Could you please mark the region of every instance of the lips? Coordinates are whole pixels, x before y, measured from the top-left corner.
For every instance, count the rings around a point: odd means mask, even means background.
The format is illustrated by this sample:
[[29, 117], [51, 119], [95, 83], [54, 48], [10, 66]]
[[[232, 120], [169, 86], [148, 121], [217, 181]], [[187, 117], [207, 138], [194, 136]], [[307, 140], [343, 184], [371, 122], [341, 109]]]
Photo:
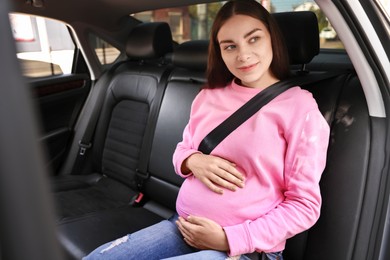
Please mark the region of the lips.
[[248, 72], [252, 70], [254, 68], [255, 68], [258, 63], [254, 63], [256, 64], [252, 64], [247, 66], [242, 66], [238, 68], [240, 71], [244, 72]]

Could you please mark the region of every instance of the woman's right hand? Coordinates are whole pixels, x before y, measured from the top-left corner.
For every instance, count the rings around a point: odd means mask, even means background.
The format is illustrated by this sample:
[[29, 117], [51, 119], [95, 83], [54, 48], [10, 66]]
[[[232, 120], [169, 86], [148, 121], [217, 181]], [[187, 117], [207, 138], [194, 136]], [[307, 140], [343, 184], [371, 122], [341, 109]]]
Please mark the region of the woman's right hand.
[[225, 188], [234, 191], [238, 188], [244, 188], [244, 178], [243, 174], [236, 169], [235, 164], [217, 156], [201, 154], [202, 153], [196, 153], [191, 155], [183, 162], [182, 169], [182, 173], [187, 173], [192, 172], [193, 175], [203, 183], [211, 190], [219, 194], [223, 194], [223, 188]]

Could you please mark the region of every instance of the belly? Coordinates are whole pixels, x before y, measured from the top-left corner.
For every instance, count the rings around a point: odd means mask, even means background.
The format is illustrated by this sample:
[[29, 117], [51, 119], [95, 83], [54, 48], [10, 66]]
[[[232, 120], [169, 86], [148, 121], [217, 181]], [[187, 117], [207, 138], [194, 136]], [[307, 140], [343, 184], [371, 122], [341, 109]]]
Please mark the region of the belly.
[[204, 184], [194, 177], [190, 175], [184, 182], [180, 190], [177, 201], [177, 210], [180, 215], [185, 218], [189, 215], [205, 217], [210, 219], [216, 222], [222, 226], [229, 226], [239, 224], [247, 220], [253, 220], [258, 218], [273, 208], [283, 200], [281, 193], [276, 191], [272, 185], [261, 185], [258, 181], [247, 179], [244, 188], [233, 191], [225, 189], [223, 194], [218, 194], [208, 189]]

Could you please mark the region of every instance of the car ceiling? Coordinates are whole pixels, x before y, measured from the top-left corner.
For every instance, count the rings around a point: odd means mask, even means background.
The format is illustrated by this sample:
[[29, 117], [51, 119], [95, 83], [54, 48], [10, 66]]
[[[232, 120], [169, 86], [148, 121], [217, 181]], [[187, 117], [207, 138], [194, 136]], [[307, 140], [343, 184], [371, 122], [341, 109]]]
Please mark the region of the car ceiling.
[[[187, 5], [199, 3], [215, 2], [216, 1], [194, 0], [124, 0], [67, 0], [63, 1], [53, 0], [11, 0], [11, 11], [19, 13], [27, 13], [61, 20], [69, 24], [84, 23], [108, 29], [110, 28], [114, 28], [120, 24], [122, 18], [127, 16], [130, 14], [148, 10]], [[36, 7], [33, 5], [40, 5], [41, 2], [44, 7]]]

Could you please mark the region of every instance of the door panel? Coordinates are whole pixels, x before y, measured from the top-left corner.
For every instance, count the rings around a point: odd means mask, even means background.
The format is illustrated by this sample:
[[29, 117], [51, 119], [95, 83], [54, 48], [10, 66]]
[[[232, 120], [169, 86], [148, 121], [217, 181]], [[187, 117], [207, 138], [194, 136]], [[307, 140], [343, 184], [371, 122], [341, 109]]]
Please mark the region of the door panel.
[[35, 98], [41, 122], [41, 139], [47, 152], [47, 159], [49, 166], [54, 174], [56, 173], [63, 160], [67, 150], [68, 144], [72, 137], [75, 122], [87, 97], [91, 87], [91, 83], [87, 74], [82, 74], [78, 75], [65, 75], [46, 78], [35, 79], [30, 82]]

